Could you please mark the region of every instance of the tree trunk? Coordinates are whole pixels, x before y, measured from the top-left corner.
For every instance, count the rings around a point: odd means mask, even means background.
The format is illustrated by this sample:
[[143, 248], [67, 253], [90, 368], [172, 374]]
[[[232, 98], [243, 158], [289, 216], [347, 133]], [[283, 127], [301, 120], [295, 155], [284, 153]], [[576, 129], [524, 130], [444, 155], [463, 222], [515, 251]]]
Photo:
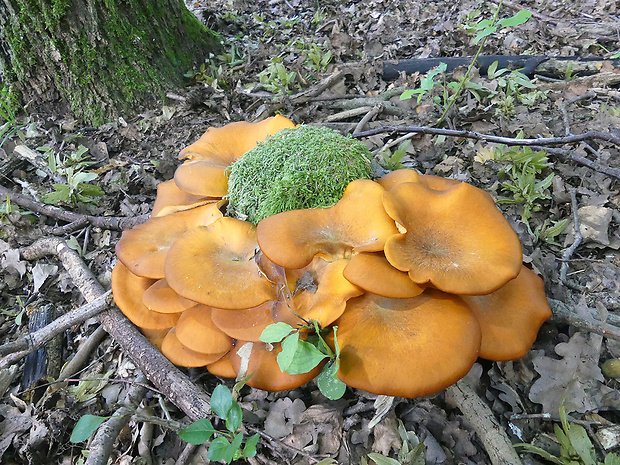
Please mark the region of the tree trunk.
[[161, 97], [166, 89], [182, 83], [184, 73], [218, 47], [217, 37], [200, 23], [185, 7], [182, 0], [0, 0], [0, 109], [8, 103], [14, 107], [26, 106], [26, 110], [58, 113], [69, 111], [78, 119], [88, 124], [98, 125], [120, 115], [129, 115], [153, 98]]

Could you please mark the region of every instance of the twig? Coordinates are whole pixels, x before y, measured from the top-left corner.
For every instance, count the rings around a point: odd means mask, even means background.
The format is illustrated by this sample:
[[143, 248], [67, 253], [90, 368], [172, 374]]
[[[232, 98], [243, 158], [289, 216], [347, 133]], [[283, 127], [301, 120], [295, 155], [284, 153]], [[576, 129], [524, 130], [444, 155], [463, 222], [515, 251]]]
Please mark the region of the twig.
[[276, 443], [279, 448], [285, 448], [292, 452], [293, 452], [307, 458], [311, 463], [318, 463], [325, 458], [329, 458], [329, 456], [316, 456], [281, 441], [279, 441], [274, 438], [260, 429], [252, 425], [245, 425], [245, 428], [254, 433], [257, 433], [261, 437], [272, 443]]
[[198, 446], [195, 445], [190, 443], [187, 443], [184, 448], [180, 455], [178, 457], [174, 465], [186, 465], [191, 459], [195, 451]]
[[70, 361], [66, 363], [59, 374], [58, 379], [62, 379], [69, 378], [77, 373], [86, 363], [91, 354], [103, 341], [108, 335], [106, 331], [99, 325], [96, 330], [89, 336], [83, 344], [81, 344], [74, 356]]
[[[620, 341], [620, 328], [611, 324], [594, 319], [587, 319], [583, 318], [574, 312], [564, 303], [558, 300], [552, 299], [548, 299], [553, 315], [552, 319], [559, 323], [567, 324], [575, 328], [584, 330], [616, 340]], [[590, 313], [595, 314], [593, 310], [590, 310]]]
[[582, 100], [596, 97], [595, 93], [591, 91], [585, 93], [565, 101], [561, 104], [560, 110], [562, 114], [565, 127], [565, 135], [567, 136], [572, 135], [570, 121], [568, 114], [568, 107], [574, 103]]
[[[158, 390], [162, 392], [181, 410], [193, 421], [206, 417], [210, 414], [209, 397], [200, 389], [184, 374], [161, 354], [118, 309], [114, 308], [100, 314], [99, 318], [105, 330], [110, 334], [123, 350], [155, 386]], [[57, 255], [61, 262], [86, 300], [90, 302], [106, 292], [76, 252], [69, 248], [64, 241], [58, 238], [46, 238], [38, 241], [28, 248], [28, 254], [22, 253], [23, 257], [31, 260], [48, 255]]]
[[13, 202], [24, 208], [61, 221], [65, 221], [70, 223], [79, 222], [86, 222], [96, 227], [121, 231], [126, 229], [130, 229], [139, 224], [143, 223], [149, 218], [149, 214], [132, 217], [103, 217], [81, 214], [64, 210], [60, 208], [42, 203], [29, 198], [24, 195], [15, 192], [1, 185], [0, 186], [0, 196], [5, 197], [8, 195]]
[[368, 111], [365, 115], [360, 121], [353, 132], [354, 134], [362, 131], [363, 129], [370, 120], [381, 113], [383, 109], [383, 105], [377, 104]]
[[[548, 421], [559, 422], [562, 420], [558, 417], [554, 417], [548, 413], [541, 413], [539, 414], [514, 414], [509, 417], [510, 421], [517, 420], [523, 420], [538, 419]], [[584, 426], [601, 426], [604, 424], [599, 421], [593, 421], [579, 420], [567, 417], [567, 422], [577, 424]]]
[[583, 236], [581, 232], [578, 211], [578, 202], [576, 196], [576, 189], [570, 190], [572, 214], [573, 216], [574, 240], [570, 247], [565, 250], [562, 256], [563, 261], [560, 270], [560, 279], [562, 283], [566, 282], [569, 265], [569, 261], [571, 257], [583, 240]]
[[461, 129], [449, 129], [420, 126], [383, 126], [378, 128], [363, 132], [354, 135], [354, 137], [359, 138], [385, 133], [406, 133], [410, 132], [434, 135], [442, 135], [454, 137], [461, 137], [495, 143], [510, 145], [533, 146], [552, 146], [580, 142], [586, 140], [602, 140], [620, 146], [620, 138], [611, 134], [597, 131], [589, 131], [585, 133], [561, 137], [535, 138], [526, 138], [522, 139], [516, 138], [497, 136]]
[[141, 385], [147, 380], [141, 372], [136, 379], [140, 384], [133, 385], [127, 392], [123, 405], [115, 412], [113, 416], [102, 424], [99, 428], [95, 436], [89, 445], [89, 453], [85, 465], [106, 465], [113, 450], [113, 446], [121, 431], [129, 422], [133, 413], [144, 397], [146, 393], [146, 388]]
[[0, 355], [7, 355], [0, 360], [0, 369], [5, 368], [15, 363], [30, 353], [35, 351], [42, 347], [57, 335], [74, 325], [82, 322], [100, 313], [108, 307], [111, 303], [111, 293], [108, 291], [99, 297], [84, 305], [63, 315], [44, 327], [17, 340], [0, 346]]
[[620, 138], [608, 133], [593, 131], [585, 133], [561, 137], [539, 138], [522, 139], [490, 135], [466, 130], [447, 129], [421, 126], [384, 126], [356, 134], [352, 137], [361, 138], [384, 133], [405, 133], [439, 135], [454, 137], [462, 137], [476, 140], [515, 146], [528, 146], [536, 150], [544, 150], [550, 153], [568, 155], [569, 159], [620, 180], [620, 169], [611, 168], [589, 160], [585, 158], [550, 146], [581, 142], [587, 140], [603, 140], [620, 146]]
[[365, 114], [373, 110], [373, 107], [369, 106], [364, 106], [350, 109], [337, 113], [332, 114], [326, 117], [325, 121], [329, 123], [330, 122], [339, 121], [350, 118]]
[[492, 465], [522, 465], [522, 461], [517, 454], [504, 429], [497, 421], [489, 408], [472, 388], [464, 378], [446, 389], [446, 393], [452, 398], [464, 416], [472, 426], [474, 430], [482, 442], [489, 457]]

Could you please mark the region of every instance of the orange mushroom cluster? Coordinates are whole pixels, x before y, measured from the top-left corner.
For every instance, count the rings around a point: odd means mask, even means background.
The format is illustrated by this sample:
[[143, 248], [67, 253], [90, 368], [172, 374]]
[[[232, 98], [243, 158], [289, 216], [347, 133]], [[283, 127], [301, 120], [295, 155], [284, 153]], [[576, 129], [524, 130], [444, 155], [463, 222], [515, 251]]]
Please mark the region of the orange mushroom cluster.
[[[281, 372], [276, 360], [280, 345], [260, 343], [261, 331], [277, 321], [296, 326], [313, 319], [323, 328], [337, 326], [340, 351], [339, 378], [349, 386], [388, 396], [419, 397], [438, 392], [464, 376], [478, 357], [499, 361], [523, 357], [533, 343], [541, 324], [551, 315], [541, 279], [523, 265], [520, 241], [487, 193], [465, 183], [399, 169], [375, 181], [362, 179], [349, 183], [341, 199], [332, 207], [285, 211], [261, 220], [258, 225], [223, 215], [227, 185], [226, 167], [277, 130], [294, 127], [286, 118], [276, 117], [257, 124], [237, 123], [207, 131], [203, 137], [180, 153], [187, 160], [177, 170], [174, 180], [160, 184], [151, 220], [123, 234], [116, 248], [119, 261], [112, 273], [112, 285], [115, 301], [126, 316], [175, 364], [187, 367], [205, 366], [214, 375], [233, 378], [241, 371], [253, 374], [247, 385], [271, 391], [290, 389], [306, 383], [319, 373], [321, 366], [308, 373], [293, 375]], [[240, 350], [251, 347], [250, 358], [239, 356]]]

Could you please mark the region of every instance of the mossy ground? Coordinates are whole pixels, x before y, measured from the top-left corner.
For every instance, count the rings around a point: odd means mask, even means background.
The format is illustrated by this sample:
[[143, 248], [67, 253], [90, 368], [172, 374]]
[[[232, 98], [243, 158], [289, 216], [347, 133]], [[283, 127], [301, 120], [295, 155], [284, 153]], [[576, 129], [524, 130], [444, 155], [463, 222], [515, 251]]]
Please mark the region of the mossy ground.
[[229, 215], [256, 224], [265, 217], [290, 210], [333, 206], [341, 197], [347, 185], [357, 179], [371, 179], [370, 153], [363, 143], [326, 128], [301, 126], [296, 128], [284, 130], [275, 134], [241, 157], [231, 168], [229, 180]]

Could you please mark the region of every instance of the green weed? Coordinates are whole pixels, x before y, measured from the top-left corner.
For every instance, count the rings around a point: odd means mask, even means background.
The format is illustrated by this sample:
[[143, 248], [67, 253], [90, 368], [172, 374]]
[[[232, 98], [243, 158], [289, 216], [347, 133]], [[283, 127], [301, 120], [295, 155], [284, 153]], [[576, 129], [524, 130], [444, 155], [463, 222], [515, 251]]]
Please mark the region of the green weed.
[[[292, 375], [310, 372], [326, 359], [327, 361], [317, 378], [317, 384], [322, 394], [329, 399], [336, 400], [342, 397], [346, 389], [346, 385], [337, 377], [340, 361], [340, 352], [337, 340], [337, 327], [333, 326], [333, 334], [335, 351], [331, 350], [324, 339], [327, 330], [322, 330], [316, 321], [310, 321], [305, 325], [296, 329], [285, 323], [281, 322], [270, 325], [264, 330], [260, 337], [261, 341], [267, 343], [281, 343], [282, 350], [276, 358], [281, 371]], [[300, 336], [300, 330], [305, 328], [315, 332], [304, 340]]]
[[551, 463], [558, 465], [620, 465], [620, 458], [617, 454], [611, 453], [607, 454], [603, 462], [597, 460], [595, 448], [586, 430], [583, 426], [569, 422], [564, 405], [560, 407], [560, 415], [561, 427], [554, 424], [554, 431], [557, 439], [560, 445], [560, 457], [556, 456], [539, 447], [527, 443], [516, 444], [515, 447], [523, 448], [524, 451], [538, 456]]

